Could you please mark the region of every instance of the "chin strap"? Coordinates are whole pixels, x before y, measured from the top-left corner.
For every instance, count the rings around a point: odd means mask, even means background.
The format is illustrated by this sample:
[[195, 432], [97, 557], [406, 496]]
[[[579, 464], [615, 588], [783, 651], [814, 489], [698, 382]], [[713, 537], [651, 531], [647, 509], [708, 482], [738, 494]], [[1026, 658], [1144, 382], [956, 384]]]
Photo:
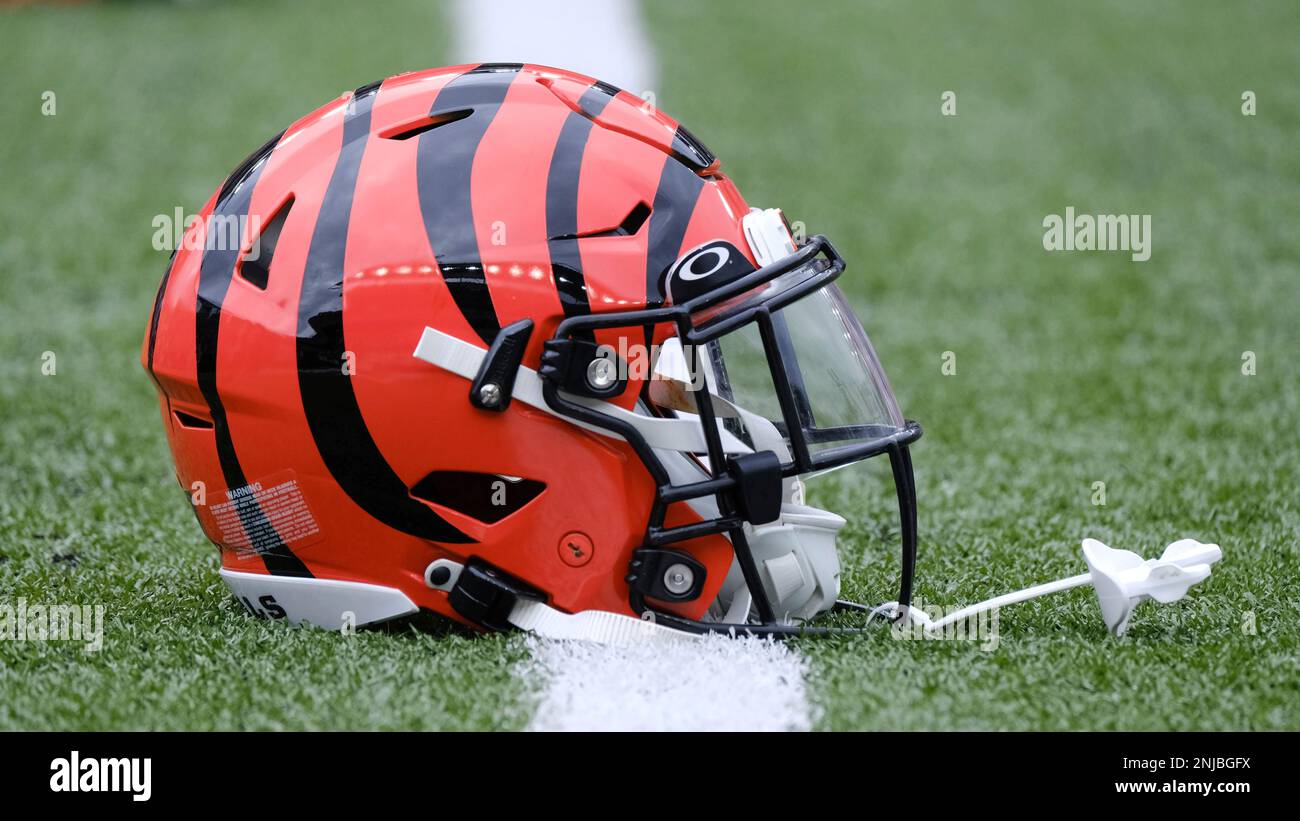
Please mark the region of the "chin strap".
[[[705, 452], [707, 448], [703, 429], [697, 420], [660, 418], [640, 414], [609, 402], [566, 395], [571, 401], [596, 409], [602, 413], [635, 427], [651, 447], [693, 453]], [[412, 356], [470, 381], [474, 379], [486, 355], [486, 349], [426, 326]], [[536, 370], [521, 365], [517, 370], [512, 396], [514, 400], [562, 419], [568, 423], [604, 436], [622, 438], [608, 430], [559, 414], [546, 403], [543, 393], [543, 380]], [[729, 453], [748, 453], [752, 450], [719, 423], [719, 430], [724, 452]]]
[[[905, 618], [928, 632], [935, 632], [979, 613], [1091, 583], [1095, 590], [1105, 623], [1114, 636], [1123, 635], [1127, 628], [1133, 608], [1144, 600], [1153, 599], [1162, 603], [1172, 603], [1184, 597], [1191, 586], [1210, 577], [1212, 564], [1223, 557], [1219, 545], [1201, 543], [1193, 539], [1183, 539], [1169, 544], [1159, 559], [1145, 559], [1130, 551], [1111, 548], [1094, 539], [1083, 539], [1082, 551], [1090, 572], [1008, 593], [961, 609], [935, 621], [916, 607], [908, 607]], [[872, 615], [898, 614], [898, 602], [889, 602], [872, 611]]]
[[625, 646], [647, 644], [668, 644], [702, 640], [703, 636], [668, 627], [648, 620], [605, 611], [589, 610], [571, 614], [565, 613], [537, 600], [519, 598], [507, 618], [515, 627], [546, 639], [590, 641], [613, 646]]

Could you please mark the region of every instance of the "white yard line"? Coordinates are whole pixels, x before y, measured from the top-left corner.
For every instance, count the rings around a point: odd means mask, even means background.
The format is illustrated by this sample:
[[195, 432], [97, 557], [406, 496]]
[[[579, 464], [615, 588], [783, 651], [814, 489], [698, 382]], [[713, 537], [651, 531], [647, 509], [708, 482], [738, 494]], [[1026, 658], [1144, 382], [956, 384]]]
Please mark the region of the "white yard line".
[[703, 641], [611, 647], [584, 642], [557, 642], [528, 637], [532, 658], [519, 672], [541, 685], [541, 695], [529, 729], [540, 731], [697, 731], [709, 730], [807, 731], [815, 721], [804, 691], [807, 662], [786, 644], [772, 641], [715, 636]]
[[[769, 641], [710, 637], [706, 640], [614, 648], [586, 642], [552, 641], [526, 637], [532, 658], [518, 671], [536, 695], [537, 704], [530, 730], [809, 730], [815, 720], [804, 691], [807, 662], [787, 645]], [[582, 72], [638, 95], [655, 88], [656, 74], [652, 50], [635, 0], [571, 0], [550, 4], [527, 0], [456, 0], [453, 9], [455, 62], [533, 62]]]
[[642, 25], [639, 6], [634, 0], [568, 0], [558, 3], [544, 3], [533, 0], [456, 0], [452, 8], [454, 28], [453, 50], [457, 62], [530, 62], [582, 72], [638, 95], [655, 87], [656, 73], [652, 50]]

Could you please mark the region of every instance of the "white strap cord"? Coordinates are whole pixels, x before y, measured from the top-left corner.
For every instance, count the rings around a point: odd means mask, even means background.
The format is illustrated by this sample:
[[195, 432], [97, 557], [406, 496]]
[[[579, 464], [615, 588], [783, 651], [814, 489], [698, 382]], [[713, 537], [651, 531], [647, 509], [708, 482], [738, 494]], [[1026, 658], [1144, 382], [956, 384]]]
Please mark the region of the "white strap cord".
[[[673, 419], [652, 417], [636, 413], [611, 403], [585, 397], [575, 397], [566, 394], [566, 399], [591, 408], [635, 427], [652, 448], [694, 453], [707, 452], [703, 430], [696, 419]], [[474, 380], [487, 350], [426, 326], [413, 356], [469, 380]], [[536, 370], [520, 365], [511, 398], [582, 428], [613, 438], [622, 438], [611, 431], [558, 414], [546, 403], [543, 393], [543, 382]], [[724, 451], [728, 453], [747, 453], [752, 450], [718, 423]]]
[[[931, 619], [929, 615], [914, 607], [908, 607], [908, 618], [912, 623], [921, 625], [926, 631], [938, 631], [950, 624], [956, 623], [983, 612], [996, 609], [1087, 584], [1093, 580], [1090, 572], [1042, 584], [998, 596], [957, 610], [937, 620]], [[880, 605], [872, 610], [870, 616], [885, 615], [892, 616], [896, 614], [899, 606], [898, 602], [894, 601]]]

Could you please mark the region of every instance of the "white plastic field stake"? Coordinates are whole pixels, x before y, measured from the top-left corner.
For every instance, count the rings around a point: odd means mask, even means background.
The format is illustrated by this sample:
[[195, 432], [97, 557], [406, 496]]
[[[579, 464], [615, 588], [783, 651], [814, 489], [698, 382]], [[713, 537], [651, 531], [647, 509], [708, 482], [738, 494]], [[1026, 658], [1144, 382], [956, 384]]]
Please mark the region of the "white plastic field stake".
[[1184, 597], [1191, 586], [1209, 577], [1212, 564], [1223, 557], [1219, 545], [1202, 543], [1193, 539], [1182, 539], [1169, 544], [1159, 559], [1145, 559], [1133, 552], [1109, 547], [1097, 540], [1088, 538], [1082, 541], [1082, 551], [1090, 572], [1008, 593], [958, 610], [938, 620], [932, 620], [923, 611], [909, 607], [908, 617], [928, 631], [934, 631], [978, 613], [1091, 583], [1095, 590], [1104, 621], [1111, 632], [1118, 637], [1126, 631], [1133, 608], [1142, 601], [1152, 599], [1162, 603], [1172, 603]]

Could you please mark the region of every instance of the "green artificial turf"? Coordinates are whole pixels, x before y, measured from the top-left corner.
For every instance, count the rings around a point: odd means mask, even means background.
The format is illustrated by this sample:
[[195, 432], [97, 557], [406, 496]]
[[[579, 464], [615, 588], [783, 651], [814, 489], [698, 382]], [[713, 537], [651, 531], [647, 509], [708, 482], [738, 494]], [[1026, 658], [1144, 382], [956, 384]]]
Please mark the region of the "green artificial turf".
[[[921, 506], [920, 597], [950, 607], [1085, 570], [1078, 544], [1085, 535], [1150, 556], [1183, 535], [1222, 545], [1225, 556], [1210, 579], [1177, 606], [1139, 606], [1127, 637], [1108, 638], [1090, 590], [1079, 590], [1002, 611], [996, 652], [969, 641], [895, 641], [886, 630], [857, 640], [798, 642], [813, 662], [811, 686], [829, 728], [1192, 729], [1300, 728], [1300, 625], [1297, 618], [1297, 466], [1300, 455], [1300, 149], [1300, 18], [1288, 3], [1225, 6], [1185, 3], [802, 3], [756, 2], [713, 13], [694, 4], [651, 5], [655, 38], [686, 58], [663, 60], [658, 104], [683, 121], [720, 157], [753, 206], [778, 206], [835, 242], [850, 264], [841, 281], [874, 341], [906, 413], [927, 431], [913, 451]], [[856, 520], [845, 593], [869, 602], [892, 598], [897, 527], [886, 470], [867, 482], [860, 470], [824, 480], [811, 497]], [[1146, 263], [1119, 252], [1046, 252], [1041, 221], [1069, 206], [1084, 214], [1151, 214], [1154, 252]], [[1243, 90], [1257, 94], [1257, 116], [1241, 115]], [[941, 115], [943, 92], [956, 92], [957, 116]], [[1256, 376], [1241, 374], [1245, 350], [1256, 356]], [[1105, 506], [1093, 505], [1093, 482], [1105, 482]], [[941, 373], [945, 351], [955, 354], [956, 374]]]
[[[1151, 556], [1182, 535], [1220, 543], [1226, 555], [1211, 578], [1177, 606], [1142, 605], [1126, 638], [1109, 638], [1086, 589], [1003, 611], [996, 650], [968, 641], [897, 641], [884, 629], [860, 638], [795, 643], [812, 662], [809, 686], [825, 728], [1300, 729], [1300, 631], [1296, 608], [1300, 386], [1300, 150], [1300, 20], [1291, 4], [859, 3], [653, 3], [644, 11], [663, 75], [655, 99], [712, 147], [753, 205], [776, 206], [832, 239], [850, 262], [842, 284], [864, 319], [906, 412], [927, 429], [914, 451], [921, 504], [920, 597], [948, 606], [1084, 570], [1077, 543], [1085, 535]], [[528, 722], [528, 689], [510, 671], [525, 652], [519, 640], [404, 627], [349, 636], [293, 630], [245, 617], [216, 577], [217, 558], [177, 489], [138, 346], [167, 254], [151, 248], [154, 215], [198, 208], [228, 171], [265, 138], [338, 93], [389, 74], [448, 62], [446, 13], [424, 0], [383, 5], [328, 2], [119, 3], [0, 12], [0, 601], [105, 604], [109, 616], [104, 650], [88, 655], [76, 643], [0, 643], [0, 729], [511, 728]], [[844, 593], [872, 603], [893, 597], [897, 527], [887, 474], [873, 465], [822, 479], [812, 499], [848, 515]], [[1042, 219], [1069, 206], [1081, 212], [1152, 214], [1154, 253], [1141, 264], [1120, 253], [1044, 251]], [[940, 94], [957, 92], [957, 117], [940, 116]], [[1258, 116], [1241, 116], [1243, 90], [1258, 94]], [[55, 117], [40, 113], [45, 90], [58, 95]], [[1257, 375], [1241, 374], [1243, 351], [1255, 352]], [[1092, 505], [1094, 482], [1106, 483], [1106, 505]], [[940, 373], [945, 351], [956, 355], [956, 375]], [[57, 374], [42, 375], [44, 352], [56, 354]]]
[[[218, 555], [198, 529], [172, 474], [152, 386], [139, 364], [139, 346], [168, 252], [152, 249], [153, 218], [178, 206], [194, 212], [249, 151], [309, 110], [354, 87], [395, 73], [445, 63], [447, 24], [439, 7], [426, 1], [385, 4], [385, 11], [341, 0], [327, 3], [124, 3], [0, 12], [0, 167], [4, 172], [0, 208], [0, 550], [0, 602], [105, 604], [108, 624], [102, 652], [87, 654], [76, 643], [0, 643], [0, 728], [486, 728], [518, 726], [529, 718], [510, 665], [523, 651], [515, 640], [395, 631], [342, 635], [299, 631], [247, 618], [217, 578]], [[42, 92], [56, 92], [56, 115], [41, 116]], [[44, 351], [56, 353], [56, 375], [41, 375]]]

